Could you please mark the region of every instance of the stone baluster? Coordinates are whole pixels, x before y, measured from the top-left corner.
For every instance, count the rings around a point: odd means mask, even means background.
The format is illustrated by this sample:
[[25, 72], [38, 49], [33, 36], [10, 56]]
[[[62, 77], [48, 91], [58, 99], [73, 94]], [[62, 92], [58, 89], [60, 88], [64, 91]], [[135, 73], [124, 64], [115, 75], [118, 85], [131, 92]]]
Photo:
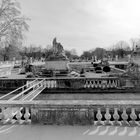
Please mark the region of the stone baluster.
[[[4, 108], [3, 111], [3, 118], [2, 122], [5, 124], [7, 122], [9, 115], [9, 108]], [[8, 109], [8, 113], [7, 111]]]
[[57, 88], [57, 81], [55, 79], [54, 83], [54, 87]]
[[29, 81], [26, 81], [26, 86], [28, 89], [29, 85]]
[[22, 109], [18, 108], [16, 116], [17, 120], [17, 122], [21, 124], [22, 122], [21, 118], [22, 116], [21, 110]]
[[98, 81], [96, 79], [95, 84], [95, 88], [99, 87], [98, 86]]
[[92, 87], [92, 81], [90, 79], [89, 83], [91, 89]]
[[115, 80], [112, 80], [112, 88], [116, 87], [115, 86]]
[[129, 126], [129, 124], [127, 120], [128, 120], [128, 116], [126, 110], [126, 108], [123, 108], [123, 112], [121, 116], [123, 120], [122, 123], [122, 125], [127, 126]]
[[105, 82], [107, 81], [102, 80], [102, 89], [105, 89]]
[[54, 87], [53, 86], [52, 80], [50, 80], [50, 88]]
[[113, 80], [110, 80], [110, 88], [113, 88]]
[[25, 109], [24, 120], [25, 118], [25, 123], [30, 123], [31, 122], [29, 118], [30, 117], [29, 108], [27, 106]]
[[53, 88], [54, 86], [54, 81], [52, 79], [50, 82], [50, 88]]
[[111, 115], [109, 111], [109, 108], [107, 106], [105, 116], [106, 122], [105, 120], [105, 125], [112, 125], [112, 122], [110, 121], [111, 117]]
[[102, 88], [102, 81], [103, 80], [99, 81], [99, 88]]
[[88, 84], [88, 81], [86, 79], [85, 83], [84, 88], [87, 88]]
[[88, 83], [88, 88], [91, 88], [92, 84], [91, 80], [89, 80]]
[[116, 79], [114, 83], [115, 87], [116, 89], [117, 87], [117, 81]]
[[49, 80], [48, 79], [47, 83], [49, 89], [51, 87], [50, 83], [51, 84]]
[[13, 120], [14, 114], [14, 110], [13, 112], [14, 108], [10, 107], [9, 110], [9, 118], [8, 118], [10, 123], [12, 123], [12, 124], [16, 121]]
[[95, 84], [96, 84], [94, 79], [93, 82], [93, 88], [95, 88]]
[[118, 108], [114, 108], [114, 112], [113, 117], [114, 121], [114, 125], [121, 125], [121, 122], [118, 121], [120, 117], [118, 113]]
[[109, 79], [108, 83], [108, 87], [111, 88], [111, 80]]
[[97, 110], [96, 119], [97, 117], [97, 122], [95, 122], [95, 125], [104, 125], [103, 120], [102, 122], [102, 117], [103, 117], [101, 113], [101, 108], [98, 108]]
[[131, 108], [131, 114], [130, 115], [131, 121], [129, 122], [131, 126], [137, 126], [139, 124], [136, 122], [137, 116], [135, 113], [135, 108]]
[[98, 79], [97, 82], [97, 88], [99, 88], [99, 84], [100, 84]]
[[2, 113], [3, 111], [2, 115], [3, 113], [3, 119], [2, 120], [3, 124], [6, 124], [8, 122], [13, 123], [13, 116], [14, 116], [13, 112], [13, 108], [11, 107], [9, 107], [5, 109], [4, 107]]
[[90, 88], [90, 81], [86, 82], [88, 83], [87, 87]]
[[108, 80], [107, 83], [107, 88], [110, 88], [110, 80]]
[[93, 88], [93, 81], [91, 79], [90, 84], [90, 88]]
[[114, 80], [114, 87], [117, 88], [117, 80]]

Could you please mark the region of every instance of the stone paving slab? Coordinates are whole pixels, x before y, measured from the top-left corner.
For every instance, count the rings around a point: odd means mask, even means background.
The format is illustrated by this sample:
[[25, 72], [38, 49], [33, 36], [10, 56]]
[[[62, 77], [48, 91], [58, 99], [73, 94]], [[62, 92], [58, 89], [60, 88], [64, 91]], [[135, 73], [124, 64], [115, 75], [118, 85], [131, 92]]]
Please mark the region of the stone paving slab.
[[101, 93], [92, 93], [94, 94], [90, 93], [92, 94], [85, 93], [81, 94], [79, 93], [73, 94], [71, 93], [67, 94], [69, 93], [63, 94], [65, 93], [57, 94], [59, 93], [55, 94], [54, 93], [50, 94], [46, 92], [46, 95], [45, 93], [43, 94], [38, 95], [34, 100], [140, 100], [140, 94], [130, 93], [105, 93], [107, 94]]
[[52, 125], [54, 126], [46, 125], [7, 125], [3, 126], [0, 126], [0, 139], [3, 140], [27, 140], [95, 140], [119, 140], [130, 140], [134, 139], [135, 140], [139, 140], [140, 136], [140, 128], [136, 127], [133, 128], [129, 127], [124, 127], [104, 126], [58, 126]]

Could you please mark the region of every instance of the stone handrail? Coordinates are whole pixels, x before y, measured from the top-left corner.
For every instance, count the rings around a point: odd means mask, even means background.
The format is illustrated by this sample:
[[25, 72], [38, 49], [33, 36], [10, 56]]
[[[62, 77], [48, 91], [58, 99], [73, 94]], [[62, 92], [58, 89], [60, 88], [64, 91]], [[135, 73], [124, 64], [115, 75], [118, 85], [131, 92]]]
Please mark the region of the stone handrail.
[[23, 92], [24, 88], [28, 87], [27, 88], [31, 86], [31, 85], [35, 85], [33, 84], [38, 80], [36, 79], [32, 81], [26, 83], [26, 85], [24, 85], [21, 87], [17, 88], [17, 89], [6, 94], [0, 97], [0, 100], [3, 99], [8, 96], [12, 94], [17, 92], [18, 91], [22, 90]]
[[34, 80], [37, 81], [33, 83], [33, 81], [29, 86], [28, 84], [29, 87], [16, 95], [9, 99], [8, 101], [11, 101], [16, 99], [19, 98], [19, 97], [24, 95], [25, 93], [30, 92], [30, 90], [34, 91], [41, 86], [45, 86], [44, 82], [44, 78], [43, 80], [39, 81]]

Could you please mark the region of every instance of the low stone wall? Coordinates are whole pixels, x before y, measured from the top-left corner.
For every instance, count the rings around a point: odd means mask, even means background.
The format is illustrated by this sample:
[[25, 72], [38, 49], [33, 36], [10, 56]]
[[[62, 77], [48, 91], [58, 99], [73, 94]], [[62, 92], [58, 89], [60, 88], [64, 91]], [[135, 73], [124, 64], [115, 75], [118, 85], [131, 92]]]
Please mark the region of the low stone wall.
[[[41, 107], [34, 106], [31, 110], [31, 115], [32, 123], [51, 124], [58, 124], [73, 125], [77, 124], [82, 125], [87, 125], [91, 124], [98, 125], [107, 125], [134, 126], [140, 126], [140, 102], [138, 101], [135, 102], [131, 101], [94, 101], [90, 100], [72, 101], [61, 101], [57, 101], [53, 100], [55, 101], [50, 101], [46, 102], [49, 103], [48, 107], [43, 106], [45, 105], [45, 104]], [[53, 104], [53, 105], [50, 104], [54, 103]]]
[[109, 125], [130, 126], [140, 126], [140, 101], [135, 101], [129, 100], [125, 101], [107, 100], [95, 100], [97, 101], [89, 100], [71, 100], [73, 101], [67, 100], [52, 100], [48, 101], [30, 101], [32, 102], [26, 101], [12, 101], [8, 102], [0, 101], [0, 106], [1, 110], [0, 117], [0, 122], [4, 124], [9, 123], [13, 123], [13, 120], [16, 121], [21, 124], [22, 123], [30, 123], [34, 124], [38, 123], [45, 124], [68, 125], [90, 125], [88, 124], [97, 125]]
[[2, 78], [4, 79], [0, 79], [0, 88], [17, 88], [26, 84], [27, 81], [32, 81], [36, 79], [44, 79], [46, 80], [47, 88], [50, 89], [57, 89], [55, 88], [64, 89], [79, 89], [83, 88], [90, 89], [88, 88], [95, 89], [105, 89], [112, 88], [117, 89], [115, 88], [120, 88], [122, 85], [120, 81], [117, 77], [113, 77], [95, 78], [69, 78], [71, 77], [59, 78], [54, 77], [52, 78], [33, 78], [15, 79], [8, 79]]
[[89, 100], [71, 100], [73, 101], [67, 100], [51, 100], [49, 101], [12, 101], [8, 102], [0, 101], [0, 106], [1, 110], [0, 117], [1, 123], [13, 123], [13, 119], [19, 123], [21, 124], [22, 122], [35, 124], [37, 123], [46, 124], [67, 125], [90, 125], [88, 124], [97, 125], [109, 125], [130, 126], [140, 126], [140, 101], [136, 100], [136, 101], [129, 100], [125, 101], [121, 100], [120, 101], [114, 100], [95, 100], [97, 101]]

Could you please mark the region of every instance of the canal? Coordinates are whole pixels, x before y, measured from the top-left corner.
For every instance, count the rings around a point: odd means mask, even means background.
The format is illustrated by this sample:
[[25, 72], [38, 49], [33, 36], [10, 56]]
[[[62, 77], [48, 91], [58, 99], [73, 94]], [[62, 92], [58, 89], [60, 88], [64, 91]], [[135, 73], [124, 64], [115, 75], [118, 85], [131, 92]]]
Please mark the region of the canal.
[[0, 128], [0, 140], [94, 140], [92, 139], [99, 140], [119, 140], [117, 139], [123, 140], [127, 139], [128, 140], [132, 140], [132, 139], [136, 140], [140, 138], [140, 128], [138, 127], [129, 127], [101, 126], [67, 126], [41, 125], [1, 125]]

